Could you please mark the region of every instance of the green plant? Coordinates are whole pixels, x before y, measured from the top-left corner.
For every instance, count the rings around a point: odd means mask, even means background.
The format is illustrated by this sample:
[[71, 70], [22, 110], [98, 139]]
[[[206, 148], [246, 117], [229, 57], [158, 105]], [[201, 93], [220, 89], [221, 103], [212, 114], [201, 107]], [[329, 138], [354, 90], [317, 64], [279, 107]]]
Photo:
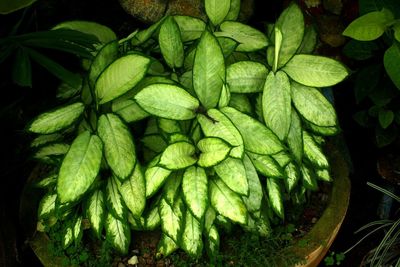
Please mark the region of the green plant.
[[375, 128], [376, 143], [379, 148], [390, 144], [397, 138], [399, 130], [400, 118], [399, 102], [400, 100], [400, 71], [398, 67], [400, 60], [400, 10], [397, 1], [386, 1], [385, 3], [378, 1], [364, 0], [360, 0], [360, 17], [353, 21], [344, 31], [343, 35], [353, 38], [344, 48], [344, 53], [351, 58], [358, 60], [361, 67], [359, 68], [355, 77], [355, 96], [357, 103], [362, 110], [356, 113], [354, 117], [357, 122], [363, 126], [368, 127]]
[[[82, 221], [88, 219], [91, 234], [102, 240], [104, 232], [107, 240], [120, 253], [127, 254], [132, 231], [143, 231], [161, 228], [162, 234], [158, 247], [158, 256], [165, 256], [180, 248], [193, 257], [199, 257], [206, 250], [211, 258], [217, 255], [220, 241], [218, 228], [229, 228], [234, 224], [240, 224], [245, 230], [267, 237], [271, 234], [270, 221], [277, 223], [285, 219], [285, 203], [301, 204], [306, 200], [308, 192], [318, 189], [317, 180], [330, 181], [329, 163], [323, 151], [324, 136], [336, 134], [339, 129], [334, 108], [317, 87], [331, 86], [343, 80], [349, 73], [341, 63], [332, 59], [311, 54], [316, 40], [311, 28], [305, 28], [302, 12], [296, 4], [290, 4], [266, 34], [250, 26], [235, 21], [239, 11], [240, 2], [205, 0], [205, 6], [209, 21], [186, 16], [167, 16], [147, 29], [136, 31], [124, 39], [109, 41], [100, 47], [91, 62], [85, 62], [82, 74], [82, 86], [74, 88], [61, 85], [63, 105], [38, 116], [26, 129], [39, 135], [31, 144], [37, 151], [33, 156], [53, 166], [48, 175], [37, 184], [48, 191], [40, 202], [38, 216], [41, 230], [48, 231], [56, 221], [63, 221], [63, 245], [66, 249], [74, 242], [80, 242], [83, 232]], [[86, 29], [88, 22], [65, 22], [62, 27], [74, 26], [74, 30]], [[102, 35], [101, 28], [92, 27], [92, 32]]]
[[[355, 234], [360, 233], [364, 231], [369, 231], [357, 243], [343, 253], [344, 255], [353, 249], [364, 240], [370, 236], [381, 231], [384, 231], [384, 235], [382, 239], [380, 239], [379, 245], [375, 248], [368, 252], [363, 261], [363, 266], [400, 266], [400, 253], [399, 249], [400, 241], [400, 218], [395, 218], [387, 220], [380, 220], [371, 222], [365, 225], [356, 231]], [[387, 195], [395, 200], [400, 204], [400, 197], [387, 190], [372, 183], [368, 182], [367, 184], [377, 190]], [[398, 210], [395, 216], [398, 217]]]

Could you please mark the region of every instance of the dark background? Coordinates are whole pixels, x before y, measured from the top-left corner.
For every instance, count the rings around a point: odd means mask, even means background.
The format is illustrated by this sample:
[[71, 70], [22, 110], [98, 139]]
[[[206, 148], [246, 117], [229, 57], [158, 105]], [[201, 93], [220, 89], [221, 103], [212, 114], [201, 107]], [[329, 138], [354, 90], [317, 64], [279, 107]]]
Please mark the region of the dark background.
[[[0, 166], [0, 266], [41, 266], [26, 242], [27, 238], [19, 221], [19, 199], [25, 183], [35, 164], [30, 158], [29, 144], [30, 138], [24, 131], [25, 125], [35, 116], [53, 106], [55, 97], [55, 88], [59, 81], [39, 66], [34, 66], [33, 81], [33, 88], [23, 88], [12, 84], [10, 69], [12, 62], [10, 60], [0, 65], [0, 151], [1, 155]], [[372, 132], [358, 126], [352, 119], [352, 115], [356, 111], [351, 79], [333, 88], [336, 106], [344, 140], [347, 145], [352, 164], [352, 172], [350, 176], [352, 184], [351, 193], [351, 200], [347, 216], [336, 240], [330, 250], [337, 252], [344, 251], [352, 245], [361, 237], [353, 234], [356, 229], [370, 221], [376, 219], [376, 209], [380, 196], [377, 192], [366, 185], [367, 181], [382, 184], [376, 169], [377, 150], [374, 145]], [[124, 12], [117, 1], [105, 0], [98, 1], [88, 0], [84, 1], [80, 0], [40, 0], [29, 13], [30, 19], [22, 26], [28, 31], [45, 30], [62, 21], [76, 19], [92, 20], [108, 26], [114, 30], [119, 36], [125, 36], [137, 28], [145, 26]], [[269, 1], [266, 8], [262, 0], [257, 0], [255, 4], [255, 12], [249, 23], [258, 27], [262, 27], [264, 21], [275, 21], [285, 4], [278, 0]], [[342, 266], [358, 266], [363, 256], [375, 243], [369, 240], [347, 254]], [[4, 36], [21, 15], [21, 10], [10, 15], [0, 15], [0, 37]], [[55, 54], [55, 57], [72, 66], [76, 63], [67, 56]], [[340, 55], [342, 48], [326, 48], [326, 53]]]

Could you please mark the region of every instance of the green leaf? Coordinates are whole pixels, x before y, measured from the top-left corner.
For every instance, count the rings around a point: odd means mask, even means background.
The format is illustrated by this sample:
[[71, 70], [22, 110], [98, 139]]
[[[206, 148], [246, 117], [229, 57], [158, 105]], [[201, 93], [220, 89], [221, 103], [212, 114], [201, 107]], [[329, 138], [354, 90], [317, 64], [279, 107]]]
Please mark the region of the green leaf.
[[158, 125], [159, 129], [168, 134], [180, 133], [182, 132], [179, 122], [175, 120], [166, 119], [162, 118], [157, 118]]
[[220, 96], [222, 87], [225, 81], [225, 66], [223, 54], [220, 46], [216, 38], [208, 31], [205, 30], [197, 46], [194, 60], [193, 73], [193, 87], [197, 96], [204, 107], [207, 109], [213, 108], [217, 106]]
[[90, 65], [89, 76], [89, 82], [91, 87], [94, 88], [97, 79], [103, 70], [107, 67], [117, 58], [118, 54], [118, 42], [115, 40], [106, 44], [100, 49]]
[[180, 30], [181, 36], [181, 38], [183, 42], [187, 42], [195, 40], [201, 37], [202, 34], [205, 29], [206, 25], [204, 21], [198, 18], [188, 16], [176, 15], [174, 17], [175, 22], [178, 24]]
[[125, 204], [121, 195], [119, 191], [120, 186], [120, 182], [116, 177], [112, 176], [107, 179], [108, 180], [106, 188], [106, 201], [109, 212], [112, 213], [115, 218], [122, 220], [124, 220], [126, 217], [127, 210]]
[[312, 54], [317, 44], [317, 32], [314, 26], [312, 25], [308, 25], [310, 26], [306, 26], [304, 32], [304, 36], [301, 44], [297, 52], [299, 54]]
[[61, 240], [63, 248], [65, 249], [69, 247], [72, 243], [74, 241], [73, 228], [73, 224], [72, 220], [69, 220], [64, 223], [64, 224], [61, 231], [60, 231], [62, 236], [62, 240]]
[[394, 24], [393, 28], [394, 32], [394, 36], [397, 41], [400, 42], [400, 23], [398, 22], [395, 24]]
[[310, 134], [303, 130], [304, 155], [312, 164], [313, 164], [320, 168], [324, 169], [329, 168], [329, 163], [327, 159], [319, 145], [318, 145]]
[[222, 88], [220, 98], [218, 103], [218, 107], [220, 108], [225, 107], [230, 103], [231, 94], [230, 89], [228, 86], [229, 85], [224, 84]]
[[167, 179], [164, 185], [163, 186], [163, 191], [162, 196], [168, 203], [168, 204], [172, 205], [176, 202], [175, 201], [180, 195], [181, 189], [180, 191], [182, 181], [183, 179], [183, 172], [181, 171], [176, 171], [171, 173], [171, 174]]
[[128, 249], [129, 249], [131, 235], [129, 226], [127, 223], [116, 218], [110, 213], [107, 215], [106, 226], [105, 224], [106, 234], [106, 238], [110, 243], [113, 247], [115, 249], [120, 253], [124, 255], [128, 253]]
[[126, 205], [134, 217], [140, 217], [145, 207], [146, 201], [146, 192], [144, 175], [138, 162], [137, 162], [131, 175], [129, 179], [128, 179], [119, 186], [119, 191]]
[[58, 175], [57, 174], [53, 174], [48, 176], [44, 178], [43, 178], [39, 181], [34, 184], [35, 187], [42, 188], [49, 188], [50, 186], [54, 186], [56, 184]]
[[32, 87], [32, 76], [31, 63], [28, 52], [22, 47], [18, 49], [17, 49], [14, 61], [12, 68], [12, 78], [14, 82], [20, 86], [23, 86]]
[[227, 117], [223, 113], [218, 110], [214, 109], [207, 110], [207, 115], [198, 114], [197, 119], [200, 124], [205, 136], [210, 137], [217, 137], [222, 139], [227, 142], [234, 147], [230, 152], [230, 156], [238, 158], [242, 157], [244, 150], [243, 145], [243, 141], [242, 137], [237, 129]]
[[146, 169], [145, 173], [146, 187], [146, 197], [148, 198], [155, 194], [162, 185], [166, 180], [167, 178], [171, 173], [171, 171], [162, 167], [156, 165], [159, 161], [160, 156], [157, 157], [153, 159], [153, 160]]
[[159, 212], [161, 220], [161, 228], [164, 234], [168, 235], [173, 241], [177, 243], [183, 229], [184, 218], [183, 215], [183, 203], [179, 198], [173, 206], [169, 205], [164, 199], [161, 199], [159, 205]]
[[113, 101], [112, 106], [112, 111], [117, 114], [125, 121], [128, 123], [139, 121], [149, 116], [150, 114], [145, 111], [138, 105], [136, 101], [127, 99], [129, 100], [125, 100], [117, 101], [118, 102]]
[[[223, 53], [225, 59], [226, 59], [234, 52], [238, 45], [238, 43], [234, 40], [228, 37], [218, 36], [217, 39], [219, 43]], [[226, 62], [226, 66], [227, 65], [230, 63]]]
[[287, 140], [288, 145], [292, 153], [297, 161], [300, 162], [302, 161], [303, 153], [303, 143], [302, 130], [302, 126], [300, 118], [296, 111], [292, 108], [291, 117], [291, 122], [288, 135]]
[[90, 34], [96, 36], [100, 42], [104, 44], [117, 39], [116, 34], [108, 27], [98, 23], [91, 21], [85, 21], [75, 20], [73, 21], [66, 21], [56, 25], [53, 29], [53, 30], [60, 29], [69, 29], [79, 31], [83, 33]]
[[232, 190], [237, 193], [241, 195], [248, 196], [249, 188], [245, 168], [242, 160], [234, 158], [229, 157], [214, 167], [214, 169], [223, 182]]
[[397, 88], [398, 89], [400, 89], [400, 71], [398, 67], [400, 65], [398, 65], [400, 61], [400, 46], [398, 43], [394, 43], [391, 47], [387, 49], [384, 55], [384, 63], [385, 69], [390, 78]]
[[201, 152], [197, 164], [202, 167], [210, 167], [215, 165], [227, 158], [229, 153], [231, 149], [231, 146], [223, 140], [219, 138], [211, 137], [207, 137], [202, 139], [197, 143], [197, 147]]
[[247, 94], [241, 94], [233, 93], [232, 95], [231, 93], [230, 99], [229, 106], [236, 109], [241, 112], [247, 114], [253, 114], [253, 107], [249, 97]]
[[196, 258], [200, 256], [203, 249], [202, 234], [202, 228], [199, 220], [194, 217], [188, 209], [186, 212], [184, 229], [183, 230], [181, 239], [182, 249], [189, 255]]
[[210, 181], [209, 188], [211, 205], [215, 208], [217, 212], [235, 222], [242, 224], [246, 224], [248, 215], [246, 207], [243, 202], [239, 195], [234, 192], [220, 179], [212, 179]]
[[184, 89], [174, 85], [164, 84], [155, 84], [147, 86], [143, 89], [134, 97], [140, 107], [149, 113], [164, 118], [178, 120], [185, 120], [194, 118], [196, 114], [196, 110], [199, 106], [199, 103], [197, 99], [193, 97]]
[[80, 117], [84, 110], [84, 104], [80, 102], [77, 102], [54, 110], [49, 112], [44, 113], [35, 118], [28, 128], [28, 130], [35, 133], [44, 134], [48, 134], [56, 132], [64, 129], [68, 127], [76, 121]]
[[297, 4], [293, 3], [283, 11], [276, 22], [275, 25], [280, 31], [282, 34], [282, 42], [280, 47], [279, 52], [278, 68], [284, 66], [292, 57], [296, 52], [300, 46], [303, 39], [304, 31], [304, 20], [303, 15], [301, 10]]
[[208, 17], [213, 24], [214, 25], [219, 25], [222, 21], [223, 23], [224, 19], [227, 15], [230, 9], [231, 4], [231, 0], [205, 0], [205, 10]]
[[240, 112], [233, 108], [229, 107], [226, 107], [221, 110], [233, 123], [237, 128], [243, 138], [244, 144], [246, 150], [254, 153], [263, 154], [274, 154], [284, 149], [282, 144], [274, 133], [268, 128], [258, 121], [247, 115]]
[[56, 205], [57, 194], [53, 193], [48, 193], [41, 199], [38, 208], [38, 220], [42, 220], [47, 218], [53, 213], [54, 213]]
[[285, 151], [282, 151], [270, 156], [283, 168], [290, 162], [292, 161], [292, 158], [290, 154]]
[[393, 21], [394, 17], [390, 10], [384, 8], [380, 11], [371, 12], [360, 17], [356, 19], [347, 26], [343, 33], [344, 36], [347, 36], [360, 41], [369, 41], [374, 40], [380, 37], [384, 33], [386, 29]]
[[277, 179], [271, 178], [267, 178], [267, 185], [266, 183], [268, 198], [271, 206], [276, 215], [278, 215], [283, 221], [284, 217], [284, 211], [283, 198], [281, 190], [279, 181]]
[[267, 68], [262, 64], [257, 62], [249, 61], [241, 61], [230, 65], [227, 69], [227, 75], [226, 79], [230, 89], [231, 93], [251, 93], [262, 92], [265, 79], [268, 73]]
[[299, 54], [293, 56], [291, 60], [282, 68], [292, 79], [299, 83], [309, 86], [322, 87], [326, 87], [334, 85], [342, 81], [347, 77], [349, 73], [345, 66], [341, 63], [333, 59], [325, 57], [313, 55], [307, 55]]
[[148, 135], [143, 137], [141, 141], [144, 145], [144, 146], [157, 153], [164, 151], [167, 146], [167, 144], [163, 137], [161, 135], [155, 134], [151, 134], [153, 135]]
[[231, 0], [230, 3], [230, 7], [229, 11], [224, 20], [229, 21], [234, 21], [238, 19], [240, 13], [241, 5], [241, 1], [239, 0]]
[[173, 69], [182, 67], [184, 58], [183, 42], [182, 44], [180, 29], [178, 25], [175, 21], [173, 17], [169, 16], [163, 21], [160, 27], [159, 36], [158, 36], [161, 52], [165, 60], [169, 67]]
[[281, 178], [283, 177], [283, 173], [282, 169], [275, 159], [268, 155], [261, 155], [249, 152], [247, 152], [247, 154], [252, 161], [256, 169], [262, 174], [267, 177], [272, 177]]
[[58, 143], [53, 143], [42, 147], [35, 153], [33, 157], [36, 159], [46, 162], [50, 163], [57, 162], [56, 158], [64, 155], [67, 153], [70, 146], [68, 144]]
[[256, 29], [243, 23], [231, 21], [224, 21], [220, 26], [221, 32], [214, 33], [218, 36], [223, 36], [231, 38], [235, 40], [239, 44], [235, 51], [246, 52], [250, 52], [263, 49], [268, 45], [268, 39], [263, 33]]
[[55, 134], [48, 134], [40, 135], [34, 139], [33, 140], [31, 143], [30, 147], [33, 148], [41, 147], [42, 146], [51, 143], [57, 142], [62, 138], [62, 134], [58, 133], [53, 133]]
[[317, 182], [313, 172], [312, 169], [311, 169], [304, 165], [302, 165], [301, 164], [300, 169], [302, 176], [303, 187], [311, 190], [316, 191], [318, 188]]
[[161, 234], [161, 237], [159, 242], [157, 246], [157, 254], [156, 256], [157, 258], [166, 257], [168, 256], [179, 248], [177, 244], [169, 237], [165, 234]]
[[0, 1], [0, 14], [5, 15], [16, 11], [29, 6], [33, 4], [37, 0], [18, 0], [14, 1]]
[[263, 194], [262, 187], [260, 182], [259, 177], [253, 164], [249, 157], [246, 155], [244, 155], [243, 161], [248, 182], [249, 190], [249, 194], [247, 197], [245, 196], [242, 197], [245, 205], [246, 205], [247, 209], [250, 213], [255, 212], [261, 209]]
[[289, 131], [291, 120], [291, 106], [290, 85], [289, 80], [287, 76], [284, 72], [279, 71], [275, 74], [272, 72], [270, 72], [267, 77], [264, 87], [262, 99], [263, 111], [263, 115], [266, 126], [276, 133], [280, 140], [284, 140], [287, 136]]
[[96, 95], [100, 104], [106, 103], [124, 94], [133, 87], [140, 82], [145, 75], [150, 64], [150, 59], [146, 57], [136, 54], [129, 54], [119, 58], [109, 65], [101, 74], [98, 78], [95, 85], [95, 89]]
[[337, 125], [336, 113], [332, 105], [326, 98], [318, 89], [306, 86], [296, 83], [292, 83], [292, 100], [294, 105], [303, 118], [315, 125], [324, 127], [335, 126]]
[[216, 226], [213, 225], [210, 229], [207, 234], [206, 241], [205, 245], [207, 250], [207, 254], [212, 258], [214, 259], [218, 254], [219, 252], [220, 241], [220, 237], [217, 229]]
[[129, 130], [119, 117], [111, 113], [101, 115], [98, 121], [98, 133], [104, 144], [104, 154], [108, 164], [117, 177], [123, 181], [130, 175], [134, 167], [136, 160], [135, 148], [132, 137]]
[[331, 174], [330, 176], [329, 170], [325, 169], [319, 169], [315, 170], [315, 173], [318, 179], [319, 179], [326, 182], [332, 182]]
[[394, 115], [393, 111], [389, 110], [381, 109], [379, 112], [378, 119], [379, 117], [379, 122], [382, 128], [385, 129], [391, 125], [394, 120]]
[[[273, 72], [275, 73], [278, 69], [279, 55], [282, 43], [282, 33], [279, 28], [275, 26], [274, 30], [275, 38], [275, 45], [273, 49], [274, 53], [273, 67], [272, 68]], [[268, 51], [267, 52], [268, 54]]]
[[182, 169], [190, 166], [196, 163], [197, 159], [194, 155], [195, 153], [195, 147], [191, 144], [187, 142], [178, 142], [170, 145], [165, 149], [161, 156], [159, 164], [164, 167], [168, 169], [173, 170]]
[[182, 185], [183, 197], [186, 204], [189, 209], [198, 220], [202, 220], [208, 205], [208, 179], [205, 170], [202, 168], [193, 166], [186, 169], [183, 176]]
[[285, 174], [285, 178], [284, 180], [286, 188], [289, 193], [291, 193], [296, 186], [298, 182], [300, 179], [300, 174], [297, 166], [293, 163], [289, 163], [285, 168], [284, 170]]
[[159, 27], [163, 21], [166, 17], [164, 17], [146, 29], [139, 31], [131, 40], [131, 44], [135, 46], [138, 46], [145, 43], [147, 41], [152, 37], [154, 33], [158, 31]]
[[81, 241], [83, 234], [82, 217], [83, 216], [77, 216], [75, 220], [73, 226], [73, 233], [75, 244], [79, 244]]
[[88, 199], [86, 203], [86, 216], [89, 220], [91, 228], [95, 234], [97, 238], [100, 238], [104, 224], [105, 218], [105, 212], [106, 212], [104, 200], [104, 195], [103, 191], [99, 190], [95, 190]]
[[95, 135], [91, 135], [87, 130], [78, 136], [73, 142], [61, 165], [57, 185], [57, 193], [61, 204], [62, 203], [76, 201], [87, 191], [95, 179], [99, 171], [102, 157], [102, 150], [103, 146], [99, 137]]

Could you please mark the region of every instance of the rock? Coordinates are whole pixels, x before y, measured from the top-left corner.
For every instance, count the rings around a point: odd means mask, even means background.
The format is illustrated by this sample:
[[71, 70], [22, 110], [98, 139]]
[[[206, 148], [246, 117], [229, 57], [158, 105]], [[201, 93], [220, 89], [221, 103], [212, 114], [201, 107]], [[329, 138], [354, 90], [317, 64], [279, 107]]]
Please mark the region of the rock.
[[128, 260], [128, 264], [131, 265], [137, 265], [139, 262], [138, 258], [136, 255], [132, 257]]

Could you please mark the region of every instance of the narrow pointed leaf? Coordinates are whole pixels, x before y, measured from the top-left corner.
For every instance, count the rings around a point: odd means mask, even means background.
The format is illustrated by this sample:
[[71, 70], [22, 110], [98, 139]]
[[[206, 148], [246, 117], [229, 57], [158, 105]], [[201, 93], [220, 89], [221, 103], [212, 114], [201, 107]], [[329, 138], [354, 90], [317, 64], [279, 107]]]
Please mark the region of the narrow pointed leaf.
[[175, 201], [180, 194], [180, 191], [183, 178], [183, 172], [181, 171], [176, 171], [171, 173], [171, 174], [167, 179], [163, 187], [163, 191], [162, 198], [166, 200], [169, 205], [174, 205]]
[[304, 165], [301, 165], [300, 168], [303, 186], [305, 188], [315, 191], [319, 188], [318, 187], [315, 175], [311, 169]]
[[289, 80], [287, 76], [284, 72], [279, 71], [275, 74], [272, 72], [269, 73], [266, 80], [263, 93], [262, 100], [263, 115], [265, 123], [272, 131], [276, 133], [280, 140], [285, 140], [289, 131], [291, 120], [291, 106], [290, 85]]
[[187, 169], [186, 170], [183, 176], [182, 185], [183, 197], [185, 202], [187, 206], [193, 214], [198, 220], [202, 219], [206, 210], [208, 202], [208, 179], [204, 168], [192, 166]]
[[192, 257], [196, 258], [200, 256], [203, 248], [202, 235], [202, 230], [201, 226], [200, 221], [193, 216], [189, 210], [186, 211], [184, 230], [183, 228], [181, 242], [183, 250], [187, 253]]
[[113, 214], [113, 217], [123, 220], [126, 218], [126, 212], [127, 212], [125, 204], [121, 195], [118, 189], [120, 186], [120, 182], [117, 178], [113, 177], [109, 177], [108, 180], [106, 188], [106, 201], [109, 212]]
[[207, 235], [206, 239], [205, 244], [207, 250], [208, 256], [209, 254], [211, 258], [215, 258], [218, 254], [219, 253], [220, 241], [220, 237], [216, 226], [213, 225], [208, 232]]
[[42, 147], [35, 153], [33, 157], [44, 162], [53, 163], [57, 163], [57, 158], [62, 156], [66, 154], [68, 151], [70, 146], [67, 144], [58, 143], [54, 143]]
[[248, 196], [249, 191], [249, 187], [245, 169], [242, 159], [238, 159], [229, 157], [214, 167], [214, 169], [223, 182], [232, 190], [237, 193], [241, 195]]
[[131, 235], [129, 226], [127, 223], [116, 218], [110, 213], [107, 215], [106, 226], [105, 224], [106, 233], [106, 237], [113, 247], [115, 249], [120, 253], [124, 255], [128, 253], [128, 249], [129, 249]]
[[284, 219], [284, 211], [283, 198], [280, 187], [279, 180], [277, 180], [273, 178], [267, 178], [267, 191], [271, 206], [276, 215], [277, 215], [282, 219]]
[[299, 83], [309, 86], [320, 87], [326, 87], [334, 85], [342, 81], [347, 77], [349, 73], [345, 66], [341, 63], [333, 59], [321, 56], [311, 55], [298, 54], [293, 56], [292, 59], [281, 69], [284, 71], [294, 80]]
[[245, 205], [246, 205], [247, 209], [250, 213], [253, 212], [260, 210], [261, 208], [262, 201], [263, 195], [262, 187], [260, 182], [259, 177], [253, 164], [249, 157], [246, 154], [243, 159], [246, 175], [248, 181], [249, 191], [249, 195], [247, 196], [243, 196], [243, 200]]
[[300, 175], [298, 167], [293, 163], [289, 163], [285, 168], [284, 170], [285, 174], [285, 178], [284, 179], [286, 188], [289, 193], [292, 192], [295, 187], [300, 179]]
[[128, 99], [129, 100], [125, 100], [112, 103], [112, 111], [117, 114], [125, 121], [128, 123], [135, 122], [143, 119], [151, 115], [145, 111], [138, 105], [136, 101]]
[[225, 81], [225, 67], [223, 53], [216, 38], [208, 31], [204, 31], [196, 50], [193, 69], [193, 86], [197, 96], [204, 107], [207, 109], [213, 108], [217, 106], [220, 96], [222, 87]]
[[130, 132], [125, 124], [121, 120], [119, 117], [111, 113], [100, 116], [98, 123], [98, 133], [104, 144], [104, 152], [107, 162], [116, 176], [122, 180], [126, 179], [131, 173], [136, 161], [135, 147]]
[[185, 120], [194, 118], [196, 109], [199, 107], [199, 103], [197, 99], [192, 96], [184, 89], [174, 85], [164, 84], [154, 84], [148, 86], [140, 91], [135, 97], [135, 99], [140, 106], [149, 113], [159, 117], [177, 120]]
[[30, 131], [36, 133], [44, 134], [48, 134], [56, 132], [62, 130], [66, 128], [75, 122], [82, 114], [84, 110], [84, 104], [80, 102], [76, 102], [78, 103], [71, 104], [64, 107], [58, 108], [52, 111], [44, 113], [38, 116], [30, 125], [28, 129]]
[[196, 163], [197, 159], [194, 156], [195, 151], [195, 147], [191, 144], [187, 142], [178, 142], [170, 145], [165, 149], [161, 156], [159, 164], [164, 167], [171, 170], [183, 169]]
[[268, 72], [267, 68], [262, 64], [257, 62], [249, 61], [240, 61], [230, 65], [227, 69], [227, 75], [226, 79], [230, 89], [231, 93], [251, 93], [262, 92], [264, 83]]
[[227, 15], [230, 9], [231, 1], [232, 0], [205, 0], [205, 10], [208, 17], [213, 24], [214, 25], [219, 25], [224, 19]]
[[319, 179], [326, 182], [331, 182], [332, 180], [332, 178], [329, 172], [329, 170], [325, 169], [319, 169], [315, 170], [315, 173], [318, 179]]
[[220, 179], [211, 179], [209, 187], [211, 205], [215, 208], [217, 212], [233, 221], [233, 222], [237, 222], [241, 224], [246, 224], [247, 220], [247, 216], [248, 216], [246, 207], [241, 199], [239, 195], [234, 192]]
[[146, 194], [144, 174], [143, 174], [139, 163], [136, 163], [135, 167], [130, 177], [119, 186], [119, 191], [126, 205], [134, 217], [140, 217], [145, 207], [146, 201]]
[[247, 115], [240, 112], [233, 108], [229, 107], [226, 107], [221, 110], [233, 123], [237, 128], [243, 138], [244, 144], [246, 150], [254, 153], [263, 154], [274, 154], [284, 149], [283, 145], [275, 134], [268, 128], [264, 125], [258, 121]]
[[118, 55], [118, 43], [116, 40], [111, 42], [104, 45], [99, 51], [96, 56], [93, 60], [90, 66], [89, 75], [89, 83], [92, 88], [94, 88], [97, 79], [102, 71], [116, 59]]
[[73, 21], [68, 21], [57, 24], [54, 28], [53, 26], [53, 30], [58, 29], [69, 29], [79, 31], [88, 34], [94, 35], [98, 38], [101, 43], [107, 43], [109, 42], [117, 39], [116, 34], [108, 27], [98, 23], [90, 21], [83, 21], [75, 20]]
[[229, 86], [226, 84], [225, 83], [222, 87], [220, 98], [218, 103], [218, 107], [221, 108], [229, 105], [231, 96], [231, 94]]
[[169, 16], [163, 22], [160, 27], [159, 36], [158, 38], [161, 52], [165, 60], [169, 67], [173, 69], [181, 67], [183, 64], [184, 56], [183, 43], [182, 43], [180, 30], [178, 25], [175, 21], [173, 17]]
[[288, 135], [287, 140], [288, 145], [292, 153], [297, 161], [300, 162], [302, 161], [303, 151], [303, 146], [302, 127], [300, 117], [294, 109], [292, 109], [291, 118], [291, 122]]
[[211, 137], [201, 139], [197, 144], [197, 148], [201, 151], [197, 164], [202, 167], [210, 167], [215, 165], [227, 158], [230, 151], [231, 147], [228, 143], [223, 140], [219, 138]]
[[180, 30], [181, 36], [182, 41], [185, 42], [192, 41], [198, 39], [202, 34], [205, 29], [206, 25], [204, 21], [198, 18], [194, 17], [178, 15], [174, 15], [174, 19], [178, 25]]
[[82, 217], [83, 216], [78, 216], [75, 221], [73, 225], [73, 233], [75, 244], [76, 244], [80, 243], [83, 235]]
[[159, 161], [159, 157], [157, 157], [151, 162], [150, 163], [145, 172], [146, 188], [146, 197], [148, 198], [155, 194], [171, 173], [171, 171], [162, 167], [156, 165]]
[[316, 143], [311, 135], [305, 131], [303, 131], [303, 132], [304, 154], [307, 159], [313, 164], [320, 168], [321, 168], [325, 169], [329, 167], [329, 163], [327, 159], [319, 145]]
[[97, 237], [100, 238], [104, 224], [105, 218], [105, 214], [106, 210], [105, 209], [104, 194], [101, 190], [97, 190], [92, 193], [92, 194], [88, 199], [86, 203], [86, 215], [89, 220], [92, 229]]
[[34, 186], [40, 188], [47, 188], [56, 184], [57, 180], [57, 174], [53, 174], [44, 178], [37, 182], [36, 182]]
[[268, 155], [262, 155], [249, 152], [247, 152], [247, 154], [252, 161], [257, 171], [267, 177], [271, 177], [282, 178], [283, 174], [283, 171], [279, 164], [277, 163], [275, 159]]
[[183, 229], [183, 224], [184, 220], [182, 207], [183, 203], [182, 202], [178, 203], [174, 207], [170, 205], [162, 198], [159, 204], [159, 210], [161, 221], [161, 228], [164, 234], [168, 235], [174, 242], [178, 242], [178, 238], [179, 238]]
[[166, 257], [173, 253], [175, 251], [179, 248], [176, 242], [174, 241], [169, 237], [165, 234], [163, 234], [162, 233], [161, 238], [157, 246], [157, 258]]
[[95, 179], [99, 171], [102, 155], [102, 143], [99, 137], [95, 135], [91, 135], [88, 131], [82, 133], [75, 139], [63, 161], [60, 169], [57, 184], [57, 192], [60, 202], [63, 203], [75, 201], [79, 199], [89, 188]]
[[292, 83], [292, 100], [294, 105], [303, 118], [315, 125], [325, 127], [335, 126], [337, 123], [336, 113], [332, 105], [326, 98], [318, 89], [306, 86], [296, 83]]
[[51, 215], [55, 210], [56, 201], [57, 197], [57, 194], [46, 194], [41, 200], [39, 204], [38, 211], [38, 219], [40, 220], [45, 219]]
[[14, 61], [12, 72], [12, 80], [20, 86], [23, 86], [32, 87], [32, 75], [31, 62], [29, 56], [27, 52], [24, 48], [20, 48], [18, 49], [17, 49]]
[[229, 104], [229, 106], [236, 109], [241, 112], [245, 114], [252, 114], [253, 112], [253, 106], [248, 95], [244, 94], [236, 93], [232, 93], [231, 96]]
[[106, 103], [122, 95], [132, 88], [142, 80], [146, 73], [150, 63], [150, 59], [146, 57], [140, 55], [134, 54], [129, 54], [119, 58], [109, 65], [101, 74], [97, 80], [95, 85], [95, 89], [96, 95], [100, 104]]
[[62, 231], [61, 229], [62, 238], [61, 242], [64, 249], [68, 248], [72, 243], [74, 240], [73, 229], [73, 225], [71, 219], [64, 224]]

